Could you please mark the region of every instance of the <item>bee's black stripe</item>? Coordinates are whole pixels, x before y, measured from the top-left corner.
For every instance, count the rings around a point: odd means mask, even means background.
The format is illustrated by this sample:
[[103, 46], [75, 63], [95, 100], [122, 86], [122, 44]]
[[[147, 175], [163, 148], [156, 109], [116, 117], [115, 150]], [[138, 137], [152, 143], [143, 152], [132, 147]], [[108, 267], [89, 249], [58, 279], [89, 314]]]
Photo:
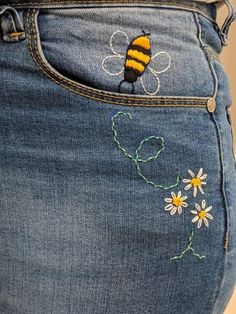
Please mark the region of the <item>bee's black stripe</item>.
[[148, 56], [151, 56], [151, 49], [148, 49], [148, 50], [144, 48], [137, 45], [135, 45], [131, 44], [128, 48], [127, 51], [131, 49], [136, 50], [143, 53], [144, 54]]
[[128, 54], [126, 60], [133, 60], [141, 64], [146, 68], [147, 65], [148, 64], [143, 61], [137, 58], [129, 56]]
[[128, 66], [126, 66], [125, 69], [126, 70], [134, 72], [137, 76], [137, 77], [142, 75], [143, 73], [144, 72], [140, 72], [136, 69], [132, 67]]

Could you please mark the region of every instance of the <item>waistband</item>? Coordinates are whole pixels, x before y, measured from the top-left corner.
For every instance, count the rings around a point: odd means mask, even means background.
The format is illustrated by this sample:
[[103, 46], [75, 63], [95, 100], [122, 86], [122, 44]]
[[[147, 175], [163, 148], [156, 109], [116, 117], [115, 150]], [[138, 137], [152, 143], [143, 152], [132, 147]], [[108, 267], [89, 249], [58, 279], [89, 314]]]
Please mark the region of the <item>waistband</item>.
[[209, 4], [186, 0], [38, 0], [25, 0], [21, 1], [11, 0], [1, 0], [0, 5], [8, 5], [17, 8], [69, 8], [97, 6], [128, 6], [126, 5], [133, 6], [137, 5], [142, 6], [146, 6], [167, 7], [165, 8], [173, 7], [179, 9], [194, 11], [198, 12], [202, 14], [206, 17], [213, 21], [217, 20], [216, 19], [216, 6], [213, 4]]
[[217, 8], [215, 4], [209, 4], [195, 1], [191, 0], [24, 0], [20, 1], [14, 0], [0, 0], [0, 14], [5, 11], [9, 8], [13, 9], [15, 15], [17, 9], [56, 8], [77, 8], [82, 7], [121, 6], [137, 6], [168, 8], [174, 8], [182, 10], [194, 11], [201, 14], [213, 22], [218, 30], [222, 41], [223, 46], [228, 44], [227, 39], [230, 26], [233, 21], [236, 20], [236, 11], [232, 5], [230, 0], [224, 0], [224, 2], [227, 6], [228, 10], [228, 15], [222, 27], [220, 29], [216, 21], [217, 15]]

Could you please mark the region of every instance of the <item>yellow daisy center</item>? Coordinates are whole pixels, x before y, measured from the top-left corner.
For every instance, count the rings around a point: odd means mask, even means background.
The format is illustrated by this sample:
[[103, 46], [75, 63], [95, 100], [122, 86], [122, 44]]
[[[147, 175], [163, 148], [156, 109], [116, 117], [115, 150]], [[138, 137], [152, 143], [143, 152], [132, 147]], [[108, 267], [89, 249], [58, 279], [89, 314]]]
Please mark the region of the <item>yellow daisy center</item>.
[[202, 219], [206, 217], [206, 212], [204, 211], [200, 211], [198, 215], [200, 219]]
[[173, 204], [173, 205], [177, 206], [181, 206], [183, 203], [182, 199], [180, 198], [182, 197], [174, 197], [172, 202]]
[[191, 184], [196, 187], [200, 186], [202, 182], [201, 179], [197, 178], [193, 178], [191, 181]]

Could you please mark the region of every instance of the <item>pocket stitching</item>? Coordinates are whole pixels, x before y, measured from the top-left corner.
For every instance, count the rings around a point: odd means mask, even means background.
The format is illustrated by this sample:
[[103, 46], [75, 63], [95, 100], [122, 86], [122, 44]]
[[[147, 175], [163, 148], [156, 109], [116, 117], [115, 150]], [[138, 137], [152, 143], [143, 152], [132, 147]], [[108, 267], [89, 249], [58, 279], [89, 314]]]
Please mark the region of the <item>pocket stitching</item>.
[[[129, 106], [129, 105], [138, 106], [146, 106], [150, 107], [165, 106], [180, 106], [201, 107], [205, 108], [209, 97], [182, 97], [178, 97], [172, 96], [168, 97], [160, 96], [149, 97], [145, 96], [136, 97], [130, 96], [128, 97], [124, 95], [115, 95], [115, 93], [106, 91], [98, 90], [93, 90], [93, 88], [81, 84], [77, 82], [71, 82], [68, 78], [64, 77], [58, 72], [53, 68], [51, 69], [45, 62], [39, 52], [38, 45], [39, 44], [37, 36], [38, 36], [36, 25], [36, 13], [40, 11], [35, 9], [30, 10], [30, 8], [27, 13], [26, 19], [28, 40], [28, 47], [33, 59], [40, 69], [45, 74], [56, 83], [67, 89], [83, 96], [97, 100], [109, 102], [115, 104]], [[32, 26], [32, 33], [30, 30], [30, 26]], [[133, 103], [133, 101], [137, 101], [139, 103]], [[115, 99], [119, 100], [119, 102], [113, 100]], [[180, 102], [177, 105], [176, 102]], [[124, 100], [126, 101], [124, 104]], [[70, 87], [73, 86], [74, 88]]]

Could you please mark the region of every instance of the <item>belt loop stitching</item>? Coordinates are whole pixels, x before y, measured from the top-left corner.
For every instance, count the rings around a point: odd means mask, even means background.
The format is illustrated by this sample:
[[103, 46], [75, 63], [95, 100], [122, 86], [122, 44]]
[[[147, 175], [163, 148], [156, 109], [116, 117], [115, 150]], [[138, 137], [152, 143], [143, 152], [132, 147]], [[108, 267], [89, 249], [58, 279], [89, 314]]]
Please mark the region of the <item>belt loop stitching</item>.
[[3, 40], [7, 42], [17, 42], [26, 38], [24, 29], [23, 24], [20, 18], [19, 14], [16, 9], [10, 6], [1, 6], [0, 9], [1, 26], [2, 30]]
[[230, 27], [232, 23], [232, 22], [236, 20], [236, 11], [232, 4], [231, 4], [230, 0], [224, 0], [225, 4], [227, 5], [228, 11], [228, 15], [225, 20], [221, 28], [220, 30], [219, 28], [219, 34], [223, 45], [226, 46], [228, 45], [228, 35]]

